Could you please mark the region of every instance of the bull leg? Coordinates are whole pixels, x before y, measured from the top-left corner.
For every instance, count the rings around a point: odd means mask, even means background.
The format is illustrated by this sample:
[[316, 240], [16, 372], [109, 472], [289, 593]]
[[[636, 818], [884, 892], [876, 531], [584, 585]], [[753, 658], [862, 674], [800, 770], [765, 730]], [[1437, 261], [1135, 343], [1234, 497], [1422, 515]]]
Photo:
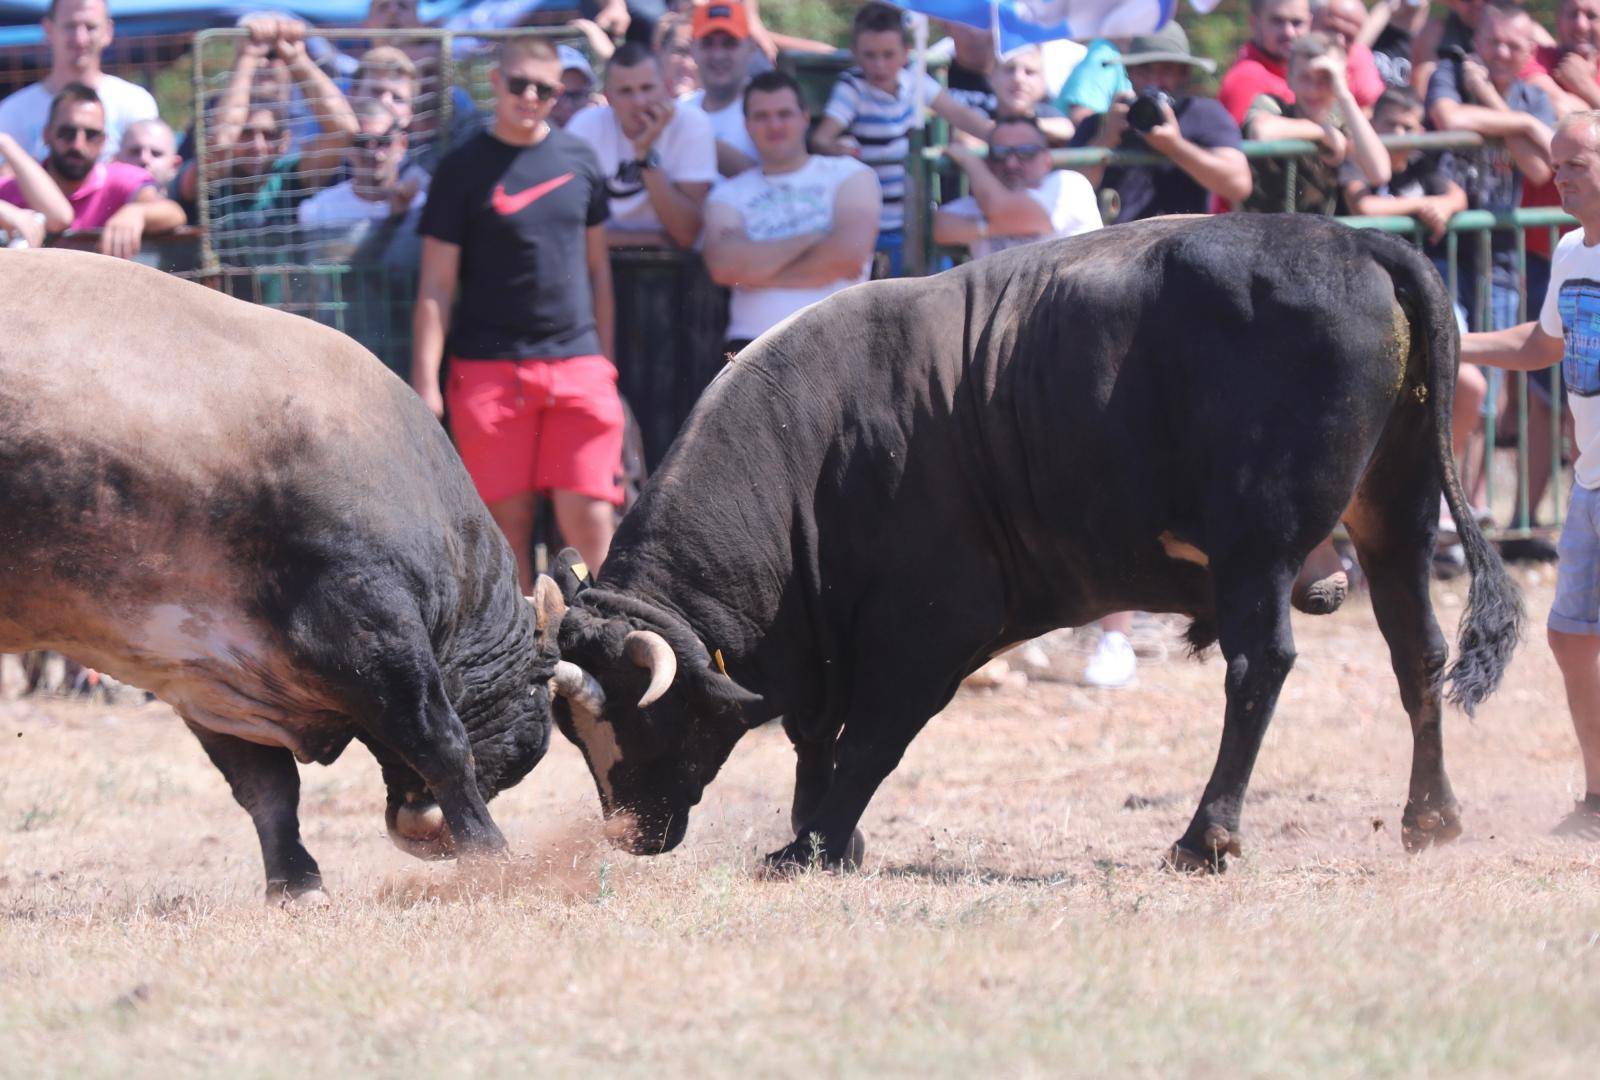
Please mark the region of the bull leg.
[[228, 782], [236, 801], [249, 813], [257, 832], [262, 851], [266, 882], [266, 899], [270, 903], [298, 900], [309, 903], [325, 900], [319, 868], [300, 841], [298, 817], [299, 775], [293, 755], [286, 749], [255, 744], [232, 736], [219, 734], [191, 723], [187, 725]]
[[[476, 781], [471, 747], [464, 727], [449, 703], [431, 653], [416, 655], [406, 670], [394, 671], [392, 665], [385, 708], [369, 733], [373, 740], [400, 758], [428, 786], [449, 831], [448, 849], [464, 854], [486, 854], [505, 850], [505, 840], [491, 818]], [[425, 816], [432, 809], [422, 804], [417, 811]], [[400, 822], [391, 820], [391, 836]]]
[[1413, 755], [1408, 798], [1402, 819], [1402, 842], [1412, 852], [1456, 839], [1461, 834], [1460, 809], [1443, 766], [1441, 680], [1447, 659], [1447, 647], [1433, 615], [1428, 590], [1431, 544], [1416, 544], [1408, 551], [1369, 552], [1357, 545], [1369, 580], [1375, 617], [1388, 644], [1403, 706], [1409, 716], [1413, 737]]
[[454, 855], [453, 841], [442, 812], [420, 776], [387, 747], [363, 733], [360, 737], [379, 764], [386, 790], [385, 821], [390, 840], [401, 850], [419, 859], [443, 859]]
[[817, 860], [830, 867], [846, 866], [858, 823], [878, 787], [899, 762], [910, 742], [942, 704], [941, 700], [908, 699], [905, 689], [916, 682], [889, 663], [862, 665], [876, 674], [874, 685], [857, 691], [834, 749], [832, 776], [820, 800], [807, 816], [794, 841], [767, 857], [768, 864], [778, 868], [804, 867]]
[[1227, 662], [1225, 719], [1218, 758], [1193, 821], [1167, 857], [1175, 869], [1223, 871], [1227, 855], [1241, 854], [1240, 817], [1251, 772], [1285, 678], [1294, 663], [1295, 653], [1289, 617], [1289, 596], [1298, 566], [1252, 558], [1235, 558], [1214, 567], [1219, 645]]
[[1455, 839], [1462, 832], [1460, 809], [1443, 766], [1441, 676], [1449, 654], [1432, 609], [1429, 586], [1436, 530], [1440, 472], [1434, 450], [1427, 444], [1432, 433], [1420, 425], [1392, 428], [1378, 450], [1345, 521], [1370, 584], [1373, 613], [1390, 648], [1391, 662], [1413, 733], [1413, 756], [1407, 804], [1402, 817], [1402, 842], [1412, 852]]
[[[803, 835], [803, 828], [820, 807], [832, 783], [834, 771], [834, 739], [805, 739], [791, 732], [796, 754], [796, 781], [791, 816], [791, 826], [797, 836]], [[853, 831], [842, 860], [848, 865], [860, 865], [864, 857], [864, 838], [858, 828]]]

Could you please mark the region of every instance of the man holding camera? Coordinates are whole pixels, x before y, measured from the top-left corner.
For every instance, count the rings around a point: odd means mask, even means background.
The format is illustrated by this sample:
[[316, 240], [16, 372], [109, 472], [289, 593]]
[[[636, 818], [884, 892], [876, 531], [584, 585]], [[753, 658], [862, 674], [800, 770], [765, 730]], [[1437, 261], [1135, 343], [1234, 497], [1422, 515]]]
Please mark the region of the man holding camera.
[[1107, 220], [1118, 223], [1172, 214], [1209, 212], [1213, 197], [1232, 203], [1242, 202], [1253, 190], [1249, 165], [1240, 148], [1242, 137], [1239, 126], [1216, 99], [1189, 96], [1188, 84], [1193, 68], [1211, 72], [1215, 64], [1191, 53], [1185, 30], [1173, 21], [1153, 34], [1134, 36], [1121, 59], [1135, 92], [1118, 96], [1107, 113], [1087, 118], [1079, 128], [1073, 145], [1150, 150], [1168, 158], [1172, 166], [1104, 166], [1082, 170], [1101, 193], [1102, 211]]

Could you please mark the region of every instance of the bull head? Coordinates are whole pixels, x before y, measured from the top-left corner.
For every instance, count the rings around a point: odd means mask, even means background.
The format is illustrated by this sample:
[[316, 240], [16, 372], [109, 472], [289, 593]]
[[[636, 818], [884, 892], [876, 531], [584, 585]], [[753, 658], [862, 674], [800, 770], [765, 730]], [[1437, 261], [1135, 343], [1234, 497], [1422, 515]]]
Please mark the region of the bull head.
[[[559, 728], [584, 754], [597, 785], [612, 842], [637, 854], [654, 854], [674, 848], [686, 831], [688, 813], [745, 730], [769, 718], [759, 698], [713, 668], [704, 645], [674, 614], [634, 600], [626, 600], [627, 616], [604, 614], [609, 594], [595, 592], [592, 603], [567, 605], [586, 588], [569, 570], [576, 555], [568, 550], [536, 590], [536, 608], [543, 604], [552, 620], [559, 614], [561, 654], [550, 686], [557, 701], [553, 710]], [[559, 610], [547, 596], [558, 592], [563, 603]], [[646, 620], [661, 629], [642, 629], [632, 624]]]

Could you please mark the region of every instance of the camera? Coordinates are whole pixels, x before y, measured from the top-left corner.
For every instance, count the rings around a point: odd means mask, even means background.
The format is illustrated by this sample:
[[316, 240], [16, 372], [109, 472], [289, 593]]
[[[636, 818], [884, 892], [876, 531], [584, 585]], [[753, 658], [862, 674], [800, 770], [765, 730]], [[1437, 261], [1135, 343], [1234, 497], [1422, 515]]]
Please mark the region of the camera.
[[1147, 88], [1138, 92], [1135, 99], [1129, 106], [1127, 116], [1128, 125], [1135, 131], [1142, 134], [1147, 133], [1165, 121], [1163, 106], [1170, 108], [1175, 107], [1175, 100], [1161, 89]]

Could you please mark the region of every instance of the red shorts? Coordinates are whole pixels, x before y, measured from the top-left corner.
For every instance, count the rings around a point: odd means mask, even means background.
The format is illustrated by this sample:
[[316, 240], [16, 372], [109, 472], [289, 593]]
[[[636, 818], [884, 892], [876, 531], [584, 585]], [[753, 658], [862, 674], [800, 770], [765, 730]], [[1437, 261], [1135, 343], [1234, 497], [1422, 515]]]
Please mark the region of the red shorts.
[[445, 393], [452, 432], [459, 452], [484, 502], [490, 503], [533, 492], [564, 490], [620, 505], [624, 419], [616, 387], [617, 371], [604, 356], [591, 355], [553, 360], [467, 360], [451, 357]]

